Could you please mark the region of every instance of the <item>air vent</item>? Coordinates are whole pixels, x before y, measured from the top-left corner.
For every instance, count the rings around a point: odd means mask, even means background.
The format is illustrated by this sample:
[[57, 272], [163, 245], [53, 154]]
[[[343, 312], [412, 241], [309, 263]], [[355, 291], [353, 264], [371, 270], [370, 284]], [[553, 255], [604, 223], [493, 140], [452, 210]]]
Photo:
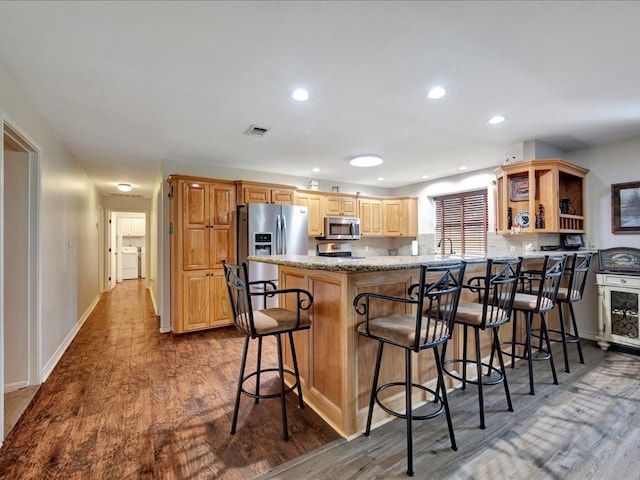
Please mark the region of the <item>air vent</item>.
[[261, 127], [256, 125], [252, 125], [243, 133], [246, 135], [259, 137], [263, 137], [270, 129], [265, 127]]
[[110, 192], [109, 195], [113, 197], [128, 198], [145, 198], [144, 195], [140, 194], [130, 194], [116, 193]]

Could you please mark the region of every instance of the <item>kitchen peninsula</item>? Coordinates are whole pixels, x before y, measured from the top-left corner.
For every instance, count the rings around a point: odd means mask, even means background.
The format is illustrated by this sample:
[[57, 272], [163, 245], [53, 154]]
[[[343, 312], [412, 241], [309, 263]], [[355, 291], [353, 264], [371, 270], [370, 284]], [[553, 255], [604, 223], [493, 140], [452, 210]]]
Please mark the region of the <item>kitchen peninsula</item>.
[[[462, 260], [467, 261], [467, 277], [484, 272], [485, 260], [483, 256], [471, 256], [457, 255], [389, 256], [358, 258], [339, 258], [289, 255], [285, 256], [249, 257], [250, 261], [278, 264], [279, 288], [303, 288], [309, 290], [314, 298], [311, 330], [294, 333], [305, 402], [346, 439], [354, 437], [364, 431], [376, 353], [376, 343], [357, 334], [356, 328], [363, 320], [354, 311], [352, 303], [355, 296], [362, 292], [375, 292], [404, 297], [410, 285], [418, 283], [419, 264], [436, 265], [454, 264]], [[380, 383], [403, 378], [404, 352], [390, 347], [384, 351]], [[436, 376], [432, 353], [428, 351], [420, 353], [414, 369], [417, 382], [434, 388]], [[401, 411], [404, 403], [403, 390], [390, 389], [385, 400], [389, 406]], [[373, 424], [380, 423], [389, 418], [381, 409], [374, 409]], [[453, 348], [449, 347], [448, 354], [455, 355], [460, 352], [460, 343], [455, 340]], [[292, 361], [289, 349], [285, 353], [285, 362], [291, 367]], [[425, 400], [420, 392], [414, 392], [415, 403]]]

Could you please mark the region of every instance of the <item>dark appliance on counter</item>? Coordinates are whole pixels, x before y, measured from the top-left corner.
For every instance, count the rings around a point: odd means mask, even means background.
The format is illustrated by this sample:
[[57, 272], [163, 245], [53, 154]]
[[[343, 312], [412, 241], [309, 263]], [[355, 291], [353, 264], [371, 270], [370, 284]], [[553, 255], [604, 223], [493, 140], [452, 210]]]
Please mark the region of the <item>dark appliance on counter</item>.
[[360, 219], [356, 217], [326, 216], [328, 217], [324, 217], [324, 230], [325, 236], [316, 238], [322, 240], [355, 240], [360, 239]]
[[334, 257], [343, 257], [358, 258], [352, 256], [352, 246], [347, 243], [319, 243], [316, 248], [317, 256]]

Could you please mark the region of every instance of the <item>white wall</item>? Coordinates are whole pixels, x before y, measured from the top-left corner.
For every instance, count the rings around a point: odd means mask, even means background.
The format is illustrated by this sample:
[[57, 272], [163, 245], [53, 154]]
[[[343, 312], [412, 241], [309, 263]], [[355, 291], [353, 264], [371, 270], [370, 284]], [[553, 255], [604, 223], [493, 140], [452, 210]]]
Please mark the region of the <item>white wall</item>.
[[[40, 336], [40, 353], [38, 369], [42, 377], [46, 378], [88, 313], [93, 307], [99, 296], [98, 267], [98, 247], [99, 197], [95, 187], [83, 170], [35, 110], [7, 70], [4, 64], [0, 63], [0, 116], [33, 143], [41, 154], [39, 205], [39, 278], [40, 300], [39, 310]], [[0, 350], [0, 362], [4, 368], [4, 352]]]

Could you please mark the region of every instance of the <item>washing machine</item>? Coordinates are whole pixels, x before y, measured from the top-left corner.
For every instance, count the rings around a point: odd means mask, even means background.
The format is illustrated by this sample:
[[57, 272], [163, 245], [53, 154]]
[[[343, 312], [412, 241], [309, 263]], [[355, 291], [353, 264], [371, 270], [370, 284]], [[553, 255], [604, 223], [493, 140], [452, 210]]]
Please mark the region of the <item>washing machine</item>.
[[138, 279], [138, 251], [137, 247], [122, 247], [121, 253], [122, 257], [122, 279]]

